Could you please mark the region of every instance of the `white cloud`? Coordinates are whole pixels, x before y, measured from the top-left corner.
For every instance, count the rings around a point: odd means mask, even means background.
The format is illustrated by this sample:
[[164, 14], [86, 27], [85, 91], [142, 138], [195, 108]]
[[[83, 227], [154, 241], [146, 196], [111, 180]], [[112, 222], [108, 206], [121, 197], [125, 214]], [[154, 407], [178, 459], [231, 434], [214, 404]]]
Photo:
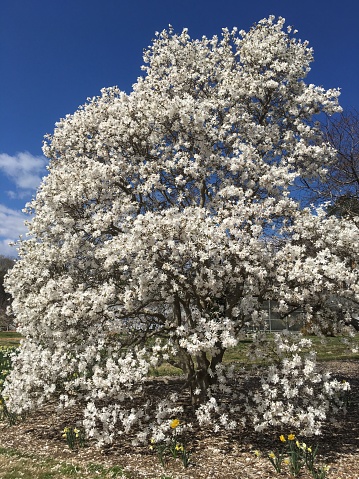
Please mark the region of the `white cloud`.
[[7, 257], [14, 258], [16, 258], [18, 253], [16, 248], [15, 246], [11, 246], [11, 242], [14, 240], [8, 239], [0, 239], [0, 255]]
[[43, 156], [35, 156], [30, 153], [25, 151], [26, 152], [20, 152], [13, 156], [4, 153], [0, 153], [0, 169], [16, 186], [19, 191], [16, 195], [14, 192], [9, 192], [11, 197], [18, 196], [22, 197], [24, 193], [28, 193], [36, 189], [39, 185], [43, 176], [46, 174], [46, 167], [48, 160]]
[[24, 235], [27, 231], [27, 227], [25, 226], [24, 221], [30, 218], [20, 211], [14, 210], [9, 208], [4, 205], [0, 204], [0, 254], [7, 256], [17, 256], [16, 248], [9, 246], [9, 242], [12, 242], [18, 239], [20, 235]]

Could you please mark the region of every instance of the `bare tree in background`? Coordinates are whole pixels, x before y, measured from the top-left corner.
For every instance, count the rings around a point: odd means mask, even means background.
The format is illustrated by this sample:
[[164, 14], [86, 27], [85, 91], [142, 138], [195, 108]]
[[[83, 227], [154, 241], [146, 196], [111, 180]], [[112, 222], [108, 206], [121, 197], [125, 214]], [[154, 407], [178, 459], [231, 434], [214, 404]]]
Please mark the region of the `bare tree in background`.
[[332, 205], [328, 208], [330, 213], [340, 217], [353, 217], [359, 215], [359, 113], [355, 110], [351, 110], [329, 119], [323, 129], [323, 134], [326, 141], [337, 150], [337, 156], [336, 161], [331, 163], [327, 168], [328, 171], [326, 180], [305, 185], [310, 191], [308, 199], [312, 202], [317, 202], [330, 201]]
[[10, 294], [5, 291], [4, 286], [4, 278], [7, 273], [13, 266], [15, 261], [13, 259], [0, 255], [0, 330], [9, 330], [12, 325], [13, 321], [13, 317], [6, 314], [7, 307], [10, 303], [11, 298]]

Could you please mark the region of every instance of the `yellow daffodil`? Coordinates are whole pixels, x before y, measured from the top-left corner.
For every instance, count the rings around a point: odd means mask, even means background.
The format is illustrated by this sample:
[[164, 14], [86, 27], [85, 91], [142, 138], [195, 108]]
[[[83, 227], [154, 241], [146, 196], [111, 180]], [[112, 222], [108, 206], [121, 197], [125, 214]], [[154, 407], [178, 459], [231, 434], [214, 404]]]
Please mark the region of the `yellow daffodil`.
[[274, 453], [272, 452], [270, 453], [269, 453], [268, 457], [269, 455], [269, 458], [275, 459], [276, 457]]
[[291, 441], [295, 440], [295, 434], [289, 434], [288, 436], [288, 440]]
[[182, 444], [176, 444], [175, 449], [177, 451], [183, 451], [184, 449], [184, 448]]
[[180, 421], [177, 419], [173, 419], [170, 424], [170, 427], [173, 429], [177, 428], [180, 424]]
[[280, 435], [279, 438], [281, 442], [286, 442], [285, 436], [284, 435]]

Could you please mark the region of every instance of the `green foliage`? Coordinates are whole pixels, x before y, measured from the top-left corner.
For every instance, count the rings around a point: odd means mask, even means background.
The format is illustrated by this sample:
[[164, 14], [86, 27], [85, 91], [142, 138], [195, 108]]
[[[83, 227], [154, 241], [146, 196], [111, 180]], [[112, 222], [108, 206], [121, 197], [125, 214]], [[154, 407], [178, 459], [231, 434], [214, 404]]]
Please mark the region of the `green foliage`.
[[165, 460], [166, 456], [172, 456], [173, 459], [179, 459], [182, 463], [185, 468], [189, 467], [190, 461], [190, 453], [186, 446], [186, 441], [181, 430], [181, 422], [177, 419], [173, 419], [170, 426], [172, 430], [173, 434], [169, 439], [157, 442], [153, 439], [151, 439], [150, 449], [155, 451], [162, 466], [165, 467]]
[[278, 453], [270, 452], [268, 458], [278, 474], [283, 472], [283, 466], [288, 466], [291, 476], [298, 477], [301, 473], [302, 470], [305, 466], [314, 479], [324, 479], [329, 471], [329, 467], [325, 465], [317, 465], [316, 460], [318, 449], [318, 444], [314, 447], [309, 446], [305, 443], [297, 440], [294, 434], [289, 434], [286, 438], [283, 434], [279, 437], [281, 444]]
[[75, 427], [65, 427], [62, 435], [65, 439], [68, 446], [71, 450], [75, 449], [76, 447], [79, 448], [85, 447], [85, 436], [83, 431]]
[[277, 473], [281, 473], [282, 469], [283, 462], [284, 458], [284, 448], [283, 448], [276, 454], [273, 452], [269, 453], [268, 458], [271, 463], [275, 469]]

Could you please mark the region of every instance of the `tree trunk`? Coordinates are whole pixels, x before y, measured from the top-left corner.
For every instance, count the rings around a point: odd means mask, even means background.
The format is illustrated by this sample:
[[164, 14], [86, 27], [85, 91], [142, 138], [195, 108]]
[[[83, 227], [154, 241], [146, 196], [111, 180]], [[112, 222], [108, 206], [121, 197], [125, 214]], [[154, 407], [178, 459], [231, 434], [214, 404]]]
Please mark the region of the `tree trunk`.
[[220, 351], [209, 360], [205, 351], [195, 357], [196, 364], [196, 368], [192, 377], [188, 378], [190, 388], [192, 404], [197, 405], [206, 401], [208, 397], [208, 390], [210, 386], [216, 384], [218, 380], [216, 372], [216, 366], [222, 362], [225, 350], [226, 349], [218, 345], [216, 345]]

